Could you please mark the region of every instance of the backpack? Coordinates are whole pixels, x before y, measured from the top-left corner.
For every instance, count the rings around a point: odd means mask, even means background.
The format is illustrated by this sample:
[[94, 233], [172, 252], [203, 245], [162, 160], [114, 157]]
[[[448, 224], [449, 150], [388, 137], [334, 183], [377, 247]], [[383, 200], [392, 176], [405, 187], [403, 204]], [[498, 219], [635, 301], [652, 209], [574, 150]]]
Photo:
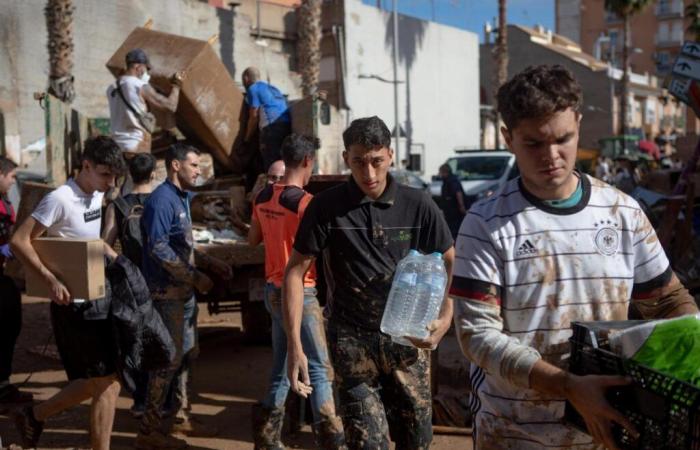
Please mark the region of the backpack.
[[144, 206], [140, 204], [130, 205], [123, 197], [119, 196], [114, 201], [115, 205], [119, 210], [123, 218], [120, 224], [118, 222], [119, 238], [123, 254], [138, 267], [141, 267], [142, 260], [143, 242], [141, 228], [140, 224], [144, 209]]

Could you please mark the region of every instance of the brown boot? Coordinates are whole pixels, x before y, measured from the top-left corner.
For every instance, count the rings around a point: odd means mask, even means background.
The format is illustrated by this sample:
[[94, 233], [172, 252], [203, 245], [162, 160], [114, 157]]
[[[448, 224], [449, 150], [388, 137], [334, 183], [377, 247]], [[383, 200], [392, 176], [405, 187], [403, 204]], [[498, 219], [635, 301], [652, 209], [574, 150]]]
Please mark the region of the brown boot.
[[284, 446], [281, 441], [281, 436], [284, 414], [284, 408], [269, 409], [264, 407], [261, 403], [257, 403], [252, 406], [252, 417], [254, 448], [256, 450], [284, 450]]
[[342, 421], [339, 416], [334, 416], [330, 417], [326, 417], [313, 426], [317, 446], [324, 450], [347, 450], [347, 446], [346, 446]]

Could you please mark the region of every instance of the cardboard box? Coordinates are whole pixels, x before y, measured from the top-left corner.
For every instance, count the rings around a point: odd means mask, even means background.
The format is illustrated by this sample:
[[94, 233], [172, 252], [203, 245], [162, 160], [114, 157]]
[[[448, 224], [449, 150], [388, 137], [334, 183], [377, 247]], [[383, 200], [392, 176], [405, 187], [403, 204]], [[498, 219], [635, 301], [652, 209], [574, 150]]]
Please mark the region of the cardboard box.
[[222, 166], [231, 169], [232, 163], [229, 156], [240, 127], [238, 119], [243, 103], [243, 94], [236, 86], [228, 71], [209, 42], [137, 27], [126, 39], [106, 64], [111, 73], [116, 77], [125, 70], [125, 54], [133, 48], [141, 48], [147, 53], [152, 67], [151, 76], [151, 83], [166, 94], [170, 92], [169, 76], [179, 71], [186, 71], [176, 113], [176, 123], [179, 130], [189, 139], [203, 144], [206, 148]]
[[[33, 245], [43, 264], [65, 284], [73, 299], [95, 300], [105, 296], [105, 278], [104, 247], [103, 240], [97, 239], [51, 238], [46, 237], [33, 240]], [[27, 295], [38, 297], [49, 297], [49, 289], [45, 282], [31, 270], [26, 270], [26, 285]]]

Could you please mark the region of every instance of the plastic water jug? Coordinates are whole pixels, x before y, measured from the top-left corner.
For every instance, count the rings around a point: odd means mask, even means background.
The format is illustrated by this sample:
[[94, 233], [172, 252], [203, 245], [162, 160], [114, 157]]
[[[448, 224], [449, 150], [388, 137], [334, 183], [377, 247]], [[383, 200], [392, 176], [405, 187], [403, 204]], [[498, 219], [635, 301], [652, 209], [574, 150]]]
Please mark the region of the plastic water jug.
[[441, 253], [435, 253], [428, 255], [423, 255], [415, 250], [411, 250], [408, 255], [398, 263], [380, 327], [381, 331], [391, 336], [393, 341], [405, 345], [413, 345], [404, 336], [425, 339], [431, 334], [427, 329], [428, 325], [438, 317], [443, 300], [447, 282], [447, 275]]

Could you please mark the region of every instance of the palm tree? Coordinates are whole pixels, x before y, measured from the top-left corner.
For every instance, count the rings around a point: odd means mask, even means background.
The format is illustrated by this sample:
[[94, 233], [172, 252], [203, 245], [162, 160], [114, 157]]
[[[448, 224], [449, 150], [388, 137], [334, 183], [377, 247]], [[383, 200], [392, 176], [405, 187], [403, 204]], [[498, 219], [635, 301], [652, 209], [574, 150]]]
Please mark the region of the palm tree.
[[321, 12], [322, 4], [322, 0], [303, 0], [297, 12], [298, 24], [298, 63], [302, 81], [302, 91], [304, 96], [312, 95], [317, 92], [320, 73], [321, 51], [320, 47], [322, 35]]
[[685, 15], [690, 21], [690, 22], [687, 28], [687, 32], [694, 37], [693, 41], [700, 42], [700, 0], [694, 0], [692, 4], [687, 5], [685, 9]]
[[629, 89], [629, 52], [631, 45], [631, 17], [640, 12], [653, 1], [651, 0], [605, 0], [605, 9], [621, 18], [623, 22], [623, 47], [622, 60], [623, 68], [622, 87], [620, 97], [620, 134], [625, 134], [627, 130], [627, 114], [628, 104], [627, 100]]
[[499, 128], [500, 120], [500, 114], [498, 113], [497, 96], [498, 89], [507, 81], [508, 71], [507, 25], [507, 21], [506, 16], [507, 8], [507, 0], [498, 0], [498, 34], [494, 51], [496, 64], [496, 84], [494, 92], [495, 129], [495, 137], [496, 149], [500, 148], [500, 132]]
[[49, 72], [49, 93], [68, 103], [72, 102], [75, 96], [72, 73], [73, 67], [73, 14], [75, 9], [71, 0], [48, 0], [44, 10], [48, 32]]

